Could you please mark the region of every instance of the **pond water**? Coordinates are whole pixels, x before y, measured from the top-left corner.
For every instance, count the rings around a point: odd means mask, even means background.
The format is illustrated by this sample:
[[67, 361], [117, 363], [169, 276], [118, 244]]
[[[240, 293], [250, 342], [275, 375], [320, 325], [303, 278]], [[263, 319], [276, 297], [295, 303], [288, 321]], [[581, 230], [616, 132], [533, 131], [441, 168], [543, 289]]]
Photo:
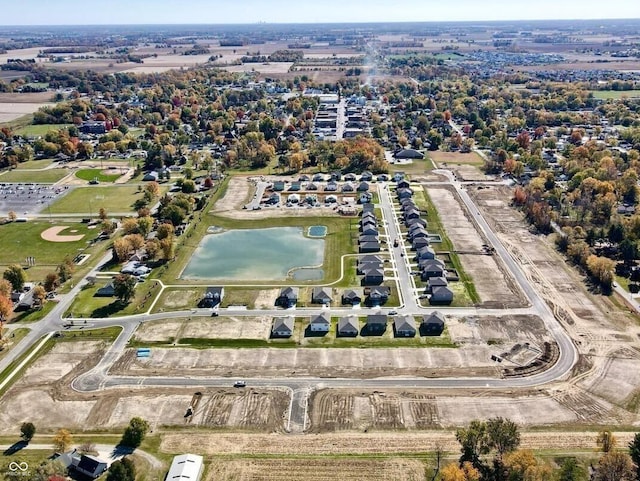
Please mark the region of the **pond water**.
[[310, 226], [308, 229], [308, 236], [313, 237], [325, 237], [327, 233], [327, 227], [325, 226], [318, 225], [316, 226]]
[[181, 275], [182, 279], [194, 279], [239, 280], [243, 281], [258, 280], [286, 280], [290, 271], [297, 280], [302, 280], [298, 275], [318, 275], [304, 272], [320, 269], [299, 269], [306, 267], [316, 267], [322, 265], [324, 258], [324, 239], [305, 237], [302, 227], [278, 227], [263, 229], [245, 229], [231, 230], [205, 236]]
[[317, 268], [301, 268], [295, 269], [292, 273], [292, 278], [297, 281], [305, 281], [322, 280], [324, 276], [324, 270]]

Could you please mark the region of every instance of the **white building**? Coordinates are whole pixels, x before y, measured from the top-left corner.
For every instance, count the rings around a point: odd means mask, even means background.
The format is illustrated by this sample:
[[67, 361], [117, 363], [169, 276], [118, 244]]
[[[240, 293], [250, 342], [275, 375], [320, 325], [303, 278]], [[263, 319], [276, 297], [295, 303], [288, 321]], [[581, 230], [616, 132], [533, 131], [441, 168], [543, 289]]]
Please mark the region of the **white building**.
[[183, 480], [194, 481], [199, 481], [203, 471], [203, 457], [198, 455], [190, 454], [182, 454], [174, 457], [168, 473], [166, 477], [166, 481], [179, 481]]

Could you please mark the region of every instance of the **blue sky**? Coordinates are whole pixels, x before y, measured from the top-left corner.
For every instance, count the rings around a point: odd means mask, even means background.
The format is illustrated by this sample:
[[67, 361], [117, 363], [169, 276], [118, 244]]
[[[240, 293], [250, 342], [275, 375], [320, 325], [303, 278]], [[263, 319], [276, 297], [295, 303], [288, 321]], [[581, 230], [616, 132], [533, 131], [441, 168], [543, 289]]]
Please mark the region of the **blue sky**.
[[281, 23], [408, 21], [455, 21], [480, 20], [640, 18], [640, 0], [538, 0], [450, 0], [318, 0], [312, 1], [256, 0], [110, 0], [102, 2], [71, 0], [5, 0], [0, 17], [0, 25], [147, 24], [222, 23], [254, 23], [258, 22]]

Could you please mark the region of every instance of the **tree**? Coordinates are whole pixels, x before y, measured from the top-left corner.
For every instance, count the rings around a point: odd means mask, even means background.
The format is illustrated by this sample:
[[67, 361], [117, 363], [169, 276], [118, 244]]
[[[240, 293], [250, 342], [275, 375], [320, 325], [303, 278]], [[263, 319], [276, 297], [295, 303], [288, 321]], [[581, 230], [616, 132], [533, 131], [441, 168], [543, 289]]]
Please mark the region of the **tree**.
[[175, 253], [175, 247], [173, 242], [173, 238], [165, 238], [160, 241], [160, 248], [162, 252], [164, 261], [168, 261], [174, 257]]
[[135, 417], [131, 419], [129, 424], [125, 430], [120, 444], [134, 448], [138, 447], [144, 439], [150, 426], [147, 421], [139, 417]]
[[37, 466], [28, 481], [60, 481], [66, 479], [67, 469], [59, 460], [51, 460], [49, 459]]
[[640, 433], [636, 433], [632, 441], [628, 445], [629, 449], [629, 453], [632, 460], [634, 464], [636, 473], [636, 479], [640, 481]]
[[37, 305], [42, 306], [44, 303], [46, 299], [46, 292], [45, 288], [41, 285], [39, 285], [34, 288], [33, 295], [33, 299]]
[[145, 238], [151, 231], [153, 227], [153, 219], [149, 216], [145, 216], [137, 218], [137, 225], [138, 231], [141, 236]]
[[73, 443], [73, 438], [71, 434], [67, 429], [61, 428], [57, 432], [52, 441], [53, 443], [54, 449], [58, 452], [62, 453], [67, 451]]
[[61, 281], [61, 282], [65, 282], [70, 279], [73, 274], [75, 270], [75, 266], [71, 258], [67, 257], [57, 268], [57, 272]]
[[633, 463], [630, 456], [628, 454], [619, 452], [609, 452], [602, 456], [598, 463], [593, 474], [592, 481], [635, 481], [635, 471]]
[[9, 221], [14, 222], [16, 220], [17, 216], [17, 215], [14, 211], [10, 211], [8, 214], [8, 217]]
[[36, 430], [36, 429], [35, 425], [33, 423], [29, 422], [24, 422], [21, 426], [21, 437], [25, 442], [29, 443], [35, 434]]
[[480, 456], [489, 453], [489, 448], [487, 442], [487, 431], [485, 422], [477, 420], [472, 420], [468, 428], [460, 429], [456, 431], [456, 439], [461, 445], [461, 452], [460, 463], [469, 462], [475, 467], [481, 466]]
[[557, 481], [587, 481], [587, 471], [583, 467], [579, 465], [575, 458], [567, 458], [561, 466], [557, 476]]
[[147, 192], [148, 192], [152, 200], [160, 196], [160, 186], [157, 182], [153, 181], [146, 185], [145, 190]]
[[125, 457], [120, 460], [115, 461], [109, 468], [106, 479], [106, 481], [135, 481], [135, 464], [127, 457]]
[[3, 327], [4, 323], [11, 315], [13, 311], [13, 304], [10, 298], [3, 296], [5, 295], [0, 295], [0, 340], [2, 340], [3, 334]]
[[107, 219], [108, 215], [106, 209], [102, 207], [99, 210], [99, 214], [98, 214], [100, 219], [103, 220]]
[[78, 451], [82, 454], [92, 454], [96, 453], [96, 445], [89, 441], [87, 441], [83, 443], [78, 447]]
[[114, 240], [113, 247], [113, 252], [114, 256], [118, 261], [123, 262], [129, 258], [129, 254], [131, 250], [131, 245], [126, 237], [122, 237]]
[[128, 242], [130, 246], [134, 251], [138, 251], [144, 245], [145, 241], [143, 236], [139, 234], [131, 234], [124, 237], [124, 239]]
[[138, 219], [130, 217], [126, 218], [122, 221], [122, 228], [125, 234], [133, 234], [138, 232]]
[[55, 290], [59, 285], [60, 284], [60, 280], [58, 274], [54, 272], [51, 272], [46, 275], [44, 283], [44, 288], [47, 292], [51, 292]]
[[12, 290], [12, 286], [10, 282], [5, 279], [0, 279], [0, 296], [4, 296], [5, 297], [10, 298]]
[[507, 453], [516, 450], [520, 443], [520, 434], [517, 425], [512, 421], [501, 417], [497, 417], [488, 420], [486, 424], [486, 429], [488, 441], [487, 444], [490, 449], [496, 449], [498, 458], [502, 458]]
[[14, 264], [8, 267], [3, 274], [3, 278], [9, 282], [10, 282], [14, 291], [22, 291], [25, 281], [26, 283], [27, 278], [26, 274], [20, 265]]
[[603, 430], [598, 433], [596, 440], [597, 445], [603, 453], [608, 453], [612, 451], [615, 447], [617, 443], [616, 439], [611, 432], [607, 430]]
[[173, 235], [175, 230], [173, 225], [169, 223], [164, 223], [157, 227], [157, 240], [161, 240], [172, 237]]
[[120, 302], [127, 304], [135, 294], [135, 289], [137, 281], [134, 277], [128, 274], [120, 274], [114, 277], [113, 283], [114, 291], [115, 295]]
[[186, 179], [182, 184], [182, 191], [183, 193], [190, 194], [196, 192], [196, 185], [194, 181], [189, 179]]

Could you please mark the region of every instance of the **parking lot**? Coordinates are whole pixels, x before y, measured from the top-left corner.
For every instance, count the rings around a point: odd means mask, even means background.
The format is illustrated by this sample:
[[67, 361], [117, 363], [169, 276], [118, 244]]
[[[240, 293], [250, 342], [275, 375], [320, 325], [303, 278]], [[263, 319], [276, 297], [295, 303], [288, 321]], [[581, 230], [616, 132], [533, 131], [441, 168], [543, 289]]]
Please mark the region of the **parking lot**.
[[14, 211], [18, 218], [38, 213], [43, 210], [46, 206], [68, 191], [69, 187], [65, 186], [56, 187], [50, 185], [30, 183], [21, 184], [7, 183], [0, 183], [0, 216], [7, 216], [9, 212]]

